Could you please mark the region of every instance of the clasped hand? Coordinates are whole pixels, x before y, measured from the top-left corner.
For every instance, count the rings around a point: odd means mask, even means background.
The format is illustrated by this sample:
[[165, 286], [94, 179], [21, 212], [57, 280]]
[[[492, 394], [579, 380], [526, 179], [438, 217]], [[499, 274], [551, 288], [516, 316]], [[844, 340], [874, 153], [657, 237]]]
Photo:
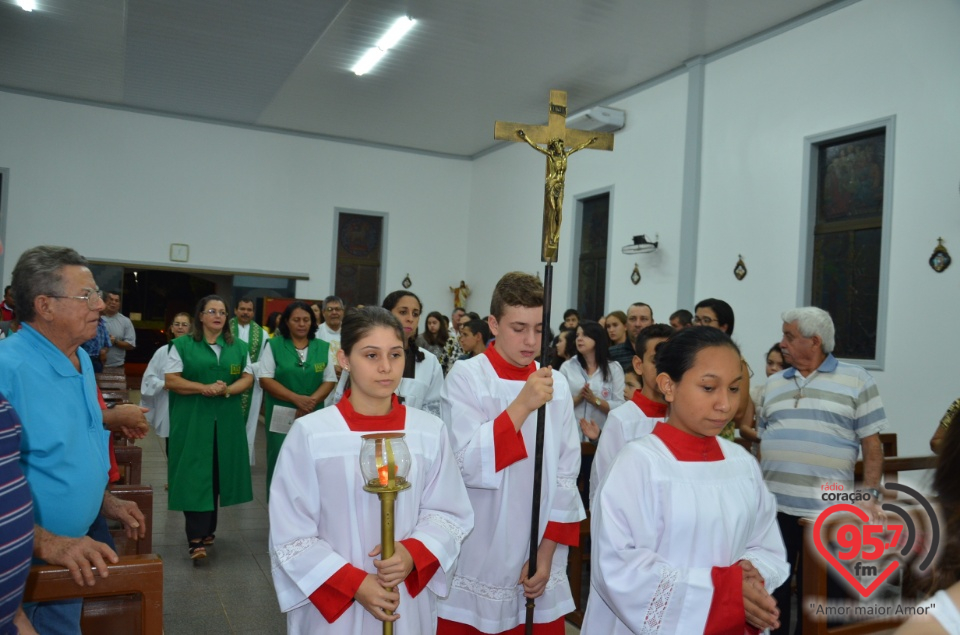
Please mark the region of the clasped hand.
[[[374, 565], [377, 570], [377, 574], [368, 574], [364, 579], [354, 597], [366, 610], [378, 620], [386, 622], [393, 622], [400, 618], [399, 614], [393, 612], [399, 607], [400, 593], [394, 588], [407, 578], [413, 569], [414, 565], [412, 557], [403, 544], [398, 542], [395, 546], [395, 552], [393, 556], [384, 560], [374, 560]], [[381, 554], [381, 546], [378, 544], [368, 555], [373, 558]]]
[[221, 396], [226, 392], [227, 384], [219, 379], [216, 383], [204, 385], [201, 394], [208, 397]]
[[761, 630], [780, 628], [779, 613], [776, 601], [767, 591], [765, 587], [765, 579], [749, 560], [741, 560], [738, 564], [743, 570], [742, 584], [744, 609], [747, 623]]

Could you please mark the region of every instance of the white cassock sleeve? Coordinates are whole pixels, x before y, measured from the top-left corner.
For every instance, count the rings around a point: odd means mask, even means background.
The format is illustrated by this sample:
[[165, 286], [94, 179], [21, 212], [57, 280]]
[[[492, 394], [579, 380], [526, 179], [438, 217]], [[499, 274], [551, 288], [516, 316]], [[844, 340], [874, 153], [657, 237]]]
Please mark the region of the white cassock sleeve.
[[759, 464], [755, 461], [750, 461], [751, 466], [755, 474], [757, 505], [755, 531], [748, 541], [746, 549], [741, 559], [749, 560], [758, 570], [764, 579], [767, 591], [771, 593], [785, 582], [790, 576], [790, 566], [786, 559], [786, 551], [777, 520], [777, 509], [776, 498], [765, 486]]
[[[471, 384], [472, 374], [466, 369], [467, 365], [462, 363], [451, 368], [443, 385], [441, 403], [443, 420], [446, 424], [463, 480], [467, 487], [496, 490], [500, 488], [503, 480], [503, 471], [496, 471], [494, 431], [494, 421], [504, 410], [491, 396], [474, 389]], [[490, 416], [486, 413], [492, 407], [497, 411]], [[490, 402], [485, 410], [483, 400]]]
[[440, 567], [427, 584], [426, 588], [440, 597], [445, 597], [449, 592], [450, 583], [454, 576], [457, 558], [463, 541], [473, 528], [474, 514], [460, 473], [446, 434], [440, 433], [440, 453], [425, 475], [425, 482], [420, 503], [420, 511], [416, 526], [408, 537], [418, 540], [437, 558]]
[[624, 432], [624, 424], [617, 412], [611, 412], [606, 422], [602, 433], [598, 441], [591, 469], [589, 484], [589, 501], [592, 508], [596, 499], [596, 494], [615, 459], [626, 443]]
[[427, 385], [421, 409], [441, 419], [441, 394], [444, 383], [444, 374], [437, 358], [429, 351], [424, 350], [425, 359], [417, 365], [416, 374], [416, 380]]
[[[271, 485], [269, 511], [271, 527], [277, 528], [271, 531], [271, 557], [272, 573], [281, 611], [286, 612], [309, 602], [309, 596], [326, 582], [331, 576], [348, 563], [347, 559], [335, 551], [328, 541], [317, 535], [321, 520], [321, 506], [330, 497], [323, 493], [315, 471], [310, 441], [304, 427], [295, 422], [282, 446], [273, 480]], [[344, 497], [345, 505], [344, 514], [353, 515], [349, 497]]]

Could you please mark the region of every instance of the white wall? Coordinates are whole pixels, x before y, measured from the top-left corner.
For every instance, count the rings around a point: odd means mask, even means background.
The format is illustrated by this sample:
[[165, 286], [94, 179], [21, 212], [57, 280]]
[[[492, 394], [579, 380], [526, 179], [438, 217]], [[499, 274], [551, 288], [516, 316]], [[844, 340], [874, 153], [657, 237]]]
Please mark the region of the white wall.
[[459, 237], [465, 236], [471, 170], [469, 162], [420, 155], [54, 101], [0, 92], [0, 167], [10, 168], [4, 279], [8, 280], [21, 251], [37, 244], [69, 244], [88, 257], [169, 265], [169, 245], [173, 242], [190, 244], [190, 266], [308, 273], [311, 280], [298, 283], [298, 296], [319, 298], [333, 291], [334, 209], [341, 208], [388, 213], [385, 290], [397, 289], [408, 272], [425, 306], [449, 309], [453, 301], [448, 289], [463, 277], [462, 245], [455, 240], [435, 240], [437, 226]]
[[[776, 37], [706, 63], [699, 241], [695, 285], [697, 298], [720, 297], [731, 303], [737, 314], [735, 336], [760, 380], [765, 350], [779, 338], [781, 311], [797, 305], [804, 137], [896, 114], [890, 285], [885, 369], [875, 373], [902, 455], [927, 453], [927, 442], [946, 407], [958, 396], [951, 361], [956, 339], [942, 323], [960, 315], [959, 265], [937, 275], [926, 264], [939, 236], [943, 236], [955, 257], [960, 258], [960, 207], [957, 190], [960, 161], [960, 84], [955, 77], [960, 55], [960, 4], [953, 0], [905, 3], [894, 0], [862, 0]], [[571, 305], [573, 223], [576, 195], [612, 186], [613, 233], [608, 278], [607, 311], [642, 299], [653, 306], [657, 320], [663, 322], [676, 307], [679, 216], [682, 201], [687, 77], [679, 76], [612, 105], [627, 110], [627, 127], [617, 134], [614, 153], [584, 151], [570, 159], [560, 262], [557, 267], [553, 308], [556, 313]], [[543, 160], [519, 144], [475, 161], [467, 273], [476, 279], [491, 264], [490, 276], [474, 287], [487, 298], [497, 275], [509, 269], [537, 270]], [[627, 257], [618, 251], [636, 233], [660, 233], [661, 249], [653, 256]], [[639, 261], [644, 280], [636, 288], [627, 280], [635, 260]], [[732, 271], [742, 253], [750, 274], [737, 282]]]
[[[957, 348], [944, 322], [960, 314], [959, 267], [936, 275], [926, 263], [940, 235], [955, 255], [960, 255], [960, 219], [957, 186], [960, 179], [960, 122], [957, 118], [960, 90], [955, 71], [960, 60], [960, 3], [950, 0], [905, 3], [894, 0], [866, 0], [707, 65], [706, 76], [700, 240], [696, 286], [698, 297], [723, 297], [736, 308], [736, 335], [754, 369], [762, 373], [763, 353], [779, 338], [780, 312], [797, 304], [804, 137], [892, 115], [896, 116], [892, 213], [890, 275], [885, 369], [875, 373], [893, 430], [899, 433], [900, 454], [927, 453], [927, 442], [947, 406], [959, 395], [948, 350]], [[731, 272], [740, 252], [751, 273], [738, 283]]]

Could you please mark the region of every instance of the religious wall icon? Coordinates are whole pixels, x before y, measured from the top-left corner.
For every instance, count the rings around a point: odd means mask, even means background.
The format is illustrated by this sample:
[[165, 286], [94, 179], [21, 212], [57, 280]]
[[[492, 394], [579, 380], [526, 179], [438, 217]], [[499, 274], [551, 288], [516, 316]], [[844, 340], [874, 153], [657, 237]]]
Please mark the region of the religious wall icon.
[[938, 238], [938, 244], [935, 248], [929, 260], [929, 263], [932, 269], [938, 273], [941, 273], [949, 267], [952, 261], [952, 258], [947, 250], [943, 245], [943, 238]]
[[638, 263], [636, 263], [630, 277], [631, 281], [634, 285], [638, 285], [641, 280], [641, 274], [639, 268]]
[[733, 272], [735, 276], [738, 280], [743, 280], [746, 276], [748, 272], [744, 262], [741, 255], [738, 254], [738, 260], [734, 269]]
[[449, 287], [450, 291], [454, 294], [454, 308], [465, 309], [466, 299], [470, 294], [470, 288], [465, 283], [465, 281], [461, 280], [459, 287]]
[[412, 282], [410, 278], [409, 273], [407, 273], [401, 284], [402, 285], [404, 289], [408, 289], [412, 286]]

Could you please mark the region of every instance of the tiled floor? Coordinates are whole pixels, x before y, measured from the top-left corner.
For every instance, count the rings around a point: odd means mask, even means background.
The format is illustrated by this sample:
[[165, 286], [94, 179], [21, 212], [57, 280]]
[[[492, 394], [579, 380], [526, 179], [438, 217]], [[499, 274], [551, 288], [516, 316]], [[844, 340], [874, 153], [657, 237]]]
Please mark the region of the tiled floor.
[[[252, 468], [254, 500], [246, 504], [220, 509], [216, 542], [206, 559], [194, 563], [188, 557], [182, 512], [167, 512], [167, 493], [164, 488], [167, 478], [163, 440], [153, 434], [138, 442], [144, 451], [142, 481], [154, 487], [154, 516], [153, 539], [154, 551], [164, 558], [164, 635], [282, 634], [286, 632], [284, 615], [279, 610], [270, 575], [270, 560], [267, 552], [268, 518], [265, 500], [265, 435], [261, 424], [256, 443], [258, 464]], [[580, 633], [568, 623], [567, 634]]]
[[220, 509], [216, 545], [210, 549], [208, 558], [194, 563], [187, 555], [183, 513], [167, 511], [167, 492], [163, 489], [167, 479], [163, 440], [153, 434], [138, 443], [144, 448], [142, 481], [154, 487], [154, 516], [153, 539], [154, 550], [164, 558], [164, 630], [166, 635], [216, 635], [237, 633], [265, 635], [286, 633], [285, 618], [279, 609], [270, 576], [270, 562], [267, 553], [268, 520], [265, 499], [265, 441], [261, 426], [257, 447], [260, 451], [253, 472], [254, 500], [248, 503]]

